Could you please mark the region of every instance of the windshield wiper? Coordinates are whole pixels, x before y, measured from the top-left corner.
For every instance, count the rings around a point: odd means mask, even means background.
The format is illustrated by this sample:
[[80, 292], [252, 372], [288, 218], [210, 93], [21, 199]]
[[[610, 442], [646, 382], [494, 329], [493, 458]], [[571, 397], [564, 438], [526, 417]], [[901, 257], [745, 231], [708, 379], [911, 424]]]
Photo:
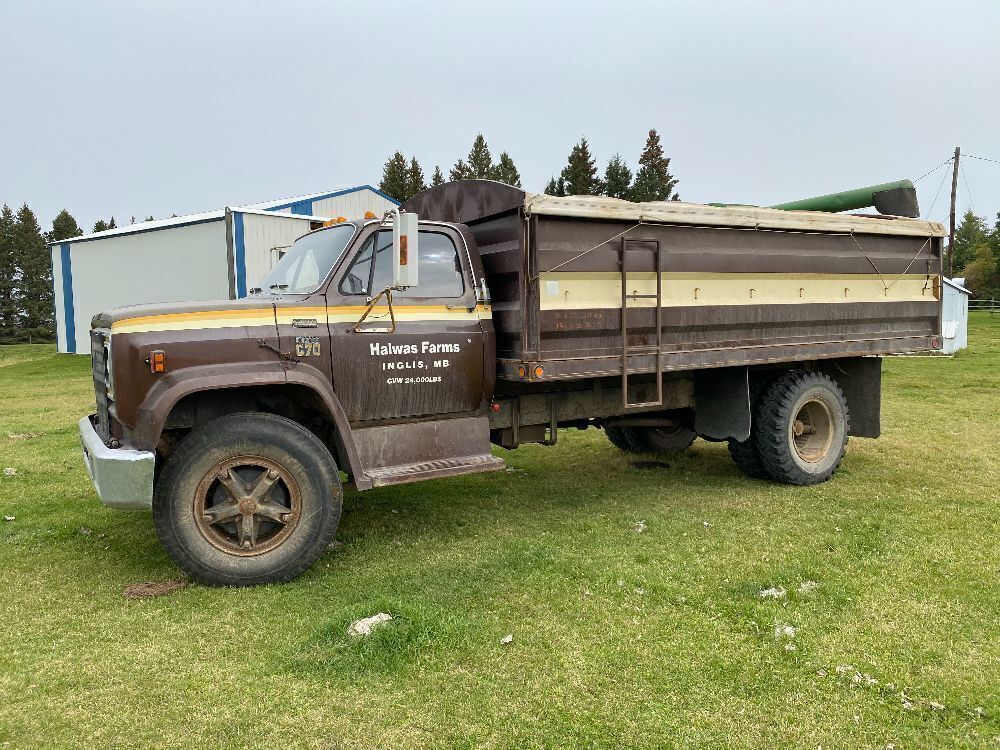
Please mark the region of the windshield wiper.
[[262, 288], [258, 287], [254, 287], [249, 290], [249, 294], [254, 295], [262, 293]]
[[290, 286], [286, 283], [282, 284], [277, 283], [269, 285], [269, 290], [273, 290], [277, 289], [279, 292], [283, 292]]

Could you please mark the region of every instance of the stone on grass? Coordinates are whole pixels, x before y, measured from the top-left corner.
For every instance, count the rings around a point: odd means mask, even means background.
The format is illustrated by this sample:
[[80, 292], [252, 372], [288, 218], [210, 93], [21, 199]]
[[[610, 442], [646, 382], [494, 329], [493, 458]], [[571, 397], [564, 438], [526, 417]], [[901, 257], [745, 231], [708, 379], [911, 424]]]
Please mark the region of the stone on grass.
[[647, 526], [645, 520], [639, 520], [635, 525], [635, 533], [642, 533], [646, 530]]
[[802, 582], [798, 588], [798, 593], [806, 595], [812, 593], [818, 589], [822, 585], [819, 583], [811, 580], [807, 580]]
[[796, 634], [797, 630], [793, 625], [776, 622], [774, 628], [774, 634], [775, 640], [780, 640], [784, 638], [794, 638]]
[[14, 476], [17, 474], [17, 470], [12, 467], [8, 467], [4, 469], [4, 475], [9, 477]]
[[12, 522], [16, 520], [16, 517], [12, 515], [5, 515], [4, 517], [4, 521], [7, 522]]
[[501, 638], [499, 642], [503, 645], [510, 645], [513, 641], [513, 634], [508, 634]]
[[763, 589], [758, 593], [761, 599], [781, 599], [785, 598], [787, 594], [786, 589], [780, 586], [776, 586]]
[[375, 629], [387, 623], [393, 619], [390, 614], [382, 612], [367, 618], [360, 619], [352, 623], [347, 630], [348, 634], [353, 637], [366, 636], [370, 635]]

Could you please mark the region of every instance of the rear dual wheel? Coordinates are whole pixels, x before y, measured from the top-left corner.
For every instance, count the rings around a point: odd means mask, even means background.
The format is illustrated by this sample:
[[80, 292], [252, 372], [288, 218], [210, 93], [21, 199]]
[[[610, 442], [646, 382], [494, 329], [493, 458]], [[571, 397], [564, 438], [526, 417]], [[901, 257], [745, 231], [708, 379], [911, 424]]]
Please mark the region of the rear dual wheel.
[[758, 404], [751, 393], [752, 423], [750, 439], [741, 443], [731, 440], [729, 446], [731, 455], [743, 471], [753, 477], [769, 477], [781, 483], [797, 485], [811, 485], [827, 481], [837, 469], [845, 453], [849, 430], [849, 412], [843, 392], [832, 378], [820, 372], [790, 371], [763, 389]]
[[605, 432], [610, 442], [623, 451], [635, 453], [651, 453], [663, 455], [673, 455], [684, 451], [692, 444], [696, 437], [695, 432], [689, 428], [679, 424], [671, 427], [606, 427]]

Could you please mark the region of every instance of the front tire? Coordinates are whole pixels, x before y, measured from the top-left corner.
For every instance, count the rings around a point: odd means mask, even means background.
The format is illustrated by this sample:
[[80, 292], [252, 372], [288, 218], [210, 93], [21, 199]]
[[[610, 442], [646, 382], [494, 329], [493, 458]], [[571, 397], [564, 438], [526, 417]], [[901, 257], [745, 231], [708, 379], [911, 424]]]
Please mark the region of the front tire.
[[243, 586], [287, 582], [302, 573], [326, 550], [335, 532], [341, 511], [342, 491], [336, 463], [323, 442], [293, 420], [265, 413], [245, 413], [222, 417], [197, 428], [178, 445], [157, 481], [153, 505], [153, 521], [160, 540], [171, 559], [192, 579], [213, 586]]
[[827, 481], [837, 469], [845, 453], [849, 430], [849, 412], [844, 394], [832, 378], [820, 372], [791, 371], [780, 378], [769, 387], [758, 411], [758, 428], [754, 434], [755, 445], [762, 465], [773, 480], [794, 485], [812, 485]]

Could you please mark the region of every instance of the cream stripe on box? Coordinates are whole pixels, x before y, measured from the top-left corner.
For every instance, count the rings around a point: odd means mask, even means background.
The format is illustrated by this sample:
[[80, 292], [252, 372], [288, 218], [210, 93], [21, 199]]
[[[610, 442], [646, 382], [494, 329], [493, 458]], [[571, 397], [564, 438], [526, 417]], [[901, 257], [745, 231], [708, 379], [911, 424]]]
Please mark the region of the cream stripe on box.
[[[914, 274], [881, 278], [876, 274], [809, 274], [795, 273], [749, 274], [729, 273], [709, 274], [687, 273], [663, 273], [661, 284], [662, 305], [666, 307], [688, 306], [887, 302], [936, 301], [937, 278]], [[542, 275], [540, 281], [541, 310], [621, 308], [621, 274], [616, 272], [556, 272]], [[629, 272], [627, 292], [631, 294], [656, 294], [655, 273]], [[655, 299], [641, 299], [628, 301], [628, 307], [654, 307]]]

